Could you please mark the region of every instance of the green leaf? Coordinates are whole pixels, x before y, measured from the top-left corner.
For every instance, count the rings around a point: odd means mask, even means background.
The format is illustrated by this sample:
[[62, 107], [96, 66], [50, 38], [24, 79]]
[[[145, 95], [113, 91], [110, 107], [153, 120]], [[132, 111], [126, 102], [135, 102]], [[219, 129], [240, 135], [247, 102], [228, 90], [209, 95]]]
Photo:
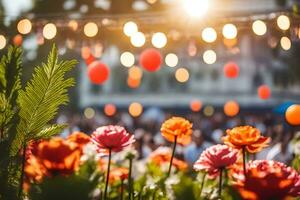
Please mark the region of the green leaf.
[[10, 151], [10, 155], [16, 155], [23, 144], [33, 139], [35, 139], [48, 123], [54, 118], [57, 113], [59, 106], [64, 105], [68, 102], [68, 88], [74, 85], [74, 78], [65, 78], [65, 74], [73, 68], [78, 63], [74, 60], [70, 61], [58, 61], [57, 49], [54, 45], [49, 55], [47, 63], [44, 63], [40, 66], [36, 68], [32, 79], [27, 84], [24, 90], [20, 92], [18, 100], [20, 110], [19, 114], [20, 122], [17, 127], [17, 133], [14, 139], [13, 139]]
[[54, 124], [56, 125], [52, 125], [46, 128], [45, 128], [36, 135], [34, 139], [36, 140], [49, 138], [62, 132], [67, 126], [66, 124]]

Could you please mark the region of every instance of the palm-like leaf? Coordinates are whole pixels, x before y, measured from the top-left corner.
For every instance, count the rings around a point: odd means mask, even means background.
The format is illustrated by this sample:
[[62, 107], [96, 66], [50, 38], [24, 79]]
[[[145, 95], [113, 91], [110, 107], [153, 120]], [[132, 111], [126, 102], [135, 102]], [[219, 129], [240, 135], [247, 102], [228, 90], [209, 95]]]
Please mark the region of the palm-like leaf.
[[[49, 132], [43, 132], [44, 127], [48, 124], [48, 122], [54, 118], [57, 113], [59, 106], [68, 103], [68, 88], [74, 85], [74, 78], [65, 78], [65, 74], [75, 66], [77, 62], [73, 60], [71, 61], [58, 61], [57, 50], [54, 46], [50, 54], [49, 54], [47, 63], [43, 63], [42, 66], [36, 68], [32, 80], [27, 85], [24, 90], [20, 92], [18, 100], [20, 110], [19, 114], [20, 122], [17, 127], [17, 133], [12, 142], [10, 154], [15, 156], [19, 149], [30, 140], [35, 139], [39, 133], [39, 138], [43, 138], [43, 134], [48, 137]], [[56, 128], [51, 130], [51, 134], [54, 134], [53, 131], [57, 131], [61, 129]]]

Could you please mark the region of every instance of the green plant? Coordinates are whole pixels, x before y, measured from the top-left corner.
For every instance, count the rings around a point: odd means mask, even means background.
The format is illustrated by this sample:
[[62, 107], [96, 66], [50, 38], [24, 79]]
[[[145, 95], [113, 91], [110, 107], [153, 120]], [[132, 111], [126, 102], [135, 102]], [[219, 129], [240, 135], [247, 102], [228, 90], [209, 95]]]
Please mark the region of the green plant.
[[46, 63], [42, 63], [41, 66], [36, 67], [32, 78], [23, 89], [21, 85], [22, 65], [22, 49], [14, 47], [9, 47], [8, 53], [1, 58], [0, 69], [0, 154], [0, 199], [21, 199], [26, 147], [30, 141], [48, 138], [62, 131], [66, 125], [54, 124], [50, 123], [56, 115], [60, 106], [65, 105], [68, 101], [68, 89], [75, 83], [73, 78], [66, 78], [65, 74], [73, 68], [77, 62], [73, 60], [69, 61], [58, 61], [57, 48], [53, 46]]

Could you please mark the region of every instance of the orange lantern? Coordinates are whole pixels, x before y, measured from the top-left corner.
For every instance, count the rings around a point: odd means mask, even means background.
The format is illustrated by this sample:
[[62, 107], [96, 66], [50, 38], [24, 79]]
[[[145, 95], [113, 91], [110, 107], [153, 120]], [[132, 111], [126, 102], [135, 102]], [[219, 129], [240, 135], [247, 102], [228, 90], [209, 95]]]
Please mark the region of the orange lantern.
[[291, 125], [295, 125], [293, 126], [300, 125], [300, 106], [299, 104], [295, 104], [288, 107], [288, 109], [286, 111], [285, 115], [286, 121]]
[[198, 100], [194, 100], [190, 102], [190, 109], [194, 112], [199, 112], [201, 110], [202, 106], [202, 102]]
[[106, 104], [104, 107], [104, 112], [107, 116], [111, 116], [115, 115], [116, 111], [116, 106], [113, 104]]
[[162, 57], [159, 51], [153, 48], [150, 48], [143, 51], [140, 56], [140, 62], [141, 66], [143, 66], [146, 70], [150, 72], [154, 72], [160, 69], [160, 65], [162, 64]]
[[239, 66], [234, 62], [228, 62], [224, 67], [223, 71], [224, 71], [225, 76], [228, 78], [237, 78], [239, 74]]
[[270, 86], [265, 85], [261, 85], [258, 89], [257, 91], [258, 95], [261, 99], [265, 100], [269, 99], [271, 95], [271, 91], [269, 87]]
[[23, 38], [22, 35], [18, 34], [15, 36], [14, 36], [13, 40], [13, 44], [17, 46], [21, 46], [23, 42]]
[[224, 108], [224, 112], [227, 116], [231, 117], [235, 116], [239, 113], [240, 109], [239, 104], [235, 101], [229, 101], [225, 103]]
[[99, 61], [95, 61], [89, 65], [88, 68], [88, 75], [90, 79], [91, 82], [95, 84], [102, 84], [106, 81], [108, 80], [110, 72], [108, 66], [105, 64]]

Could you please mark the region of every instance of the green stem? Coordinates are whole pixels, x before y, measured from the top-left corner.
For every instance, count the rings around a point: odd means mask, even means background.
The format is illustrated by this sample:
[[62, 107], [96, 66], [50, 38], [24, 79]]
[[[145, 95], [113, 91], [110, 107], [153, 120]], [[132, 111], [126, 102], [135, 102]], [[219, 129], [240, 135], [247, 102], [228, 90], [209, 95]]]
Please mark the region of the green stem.
[[130, 200], [132, 199], [133, 187], [132, 172], [132, 164], [133, 160], [131, 157], [129, 160], [129, 167], [128, 182], [128, 188], [129, 186], [128, 191], [129, 191], [128, 198]]
[[121, 183], [121, 189], [120, 200], [123, 200], [124, 186], [124, 181], [122, 178]]
[[202, 183], [201, 184], [199, 197], [201, 198], [202, 192], [203, 190], [206, 177], [206, 172], [202, 177]]
[[220, 168], [219, 182], [219, 196], [221, 199], [222, 191], [222, 182], [223, 168]]
[[244, 145], [242, 149], [243, 159], [243, 170], [245, 178], [246, 178], [246, 149]]
[[24, 141], [23, 150], [22, 159], [21, 168], [21, 172], [19, 186], [19, 191], [18, 196], [20, 200], [21, 198], [21, 197], [23, 190], [24, 173], [25, 169], [26, 155], [26, 144]]
[[177, 136], [175, 136], [174, 140], [174, 144], [171, 158], [168, 172], [168, 178], [170, 175], [172, 166], [173, 160], [175, 153], [177, 141]]
[[111, 157], [111, 153], [112, 155], [111, 149], [109, 149], [109, 155], [108, 159], [107, 174], [106, 181], [104, 195], [104, 200], [108, 199], [107, 198], [107, 193], [109, 181], [110, 167]]

